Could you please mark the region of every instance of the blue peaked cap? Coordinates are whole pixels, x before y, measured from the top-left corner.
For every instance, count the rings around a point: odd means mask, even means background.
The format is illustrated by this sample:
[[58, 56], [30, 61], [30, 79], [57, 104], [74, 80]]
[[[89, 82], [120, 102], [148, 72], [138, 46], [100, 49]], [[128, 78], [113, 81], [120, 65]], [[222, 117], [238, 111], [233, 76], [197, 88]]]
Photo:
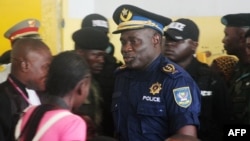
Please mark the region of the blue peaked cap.
[[113, 15], [113, 19], [118, 26], [117, 28], [118, 29], [113, 32], [114, 34], [119, 33], [126, 30], [140, 29], [148, 27], [156, 30], [163, 34], [164, 30], [163, 32], [164, 27], [171, 23], [172, 20], [169, 18], [144, 10], [135, 6], [129, 5], [120, 5], [115, 11]]

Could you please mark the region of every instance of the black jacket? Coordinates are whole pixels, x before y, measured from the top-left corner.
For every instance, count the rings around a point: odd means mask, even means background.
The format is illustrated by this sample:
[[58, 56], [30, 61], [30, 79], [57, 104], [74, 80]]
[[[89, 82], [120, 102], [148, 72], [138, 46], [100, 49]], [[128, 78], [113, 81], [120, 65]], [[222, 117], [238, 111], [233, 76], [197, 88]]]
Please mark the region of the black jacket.
[[[10, 141], [14, 140], [14, 130], [19, 117], [23, 110], [24, 109], [29, 105], [25, 100], [18, 92], [11, 83], [7, 80], [6, 81], [0, 84], [0, 140], [3, 141]], [[18, 85], [19, 88], [26, 92], [24, 89], [25, 89], [24, 85], [23, 85], [15, 79], [12, 77], [14, 82]]]
[[192, 62], [186, 67], [186, 71], [191, 75], [198, 85], [201, 91], [201, 108], [200, 121], [201, 125], [199, 130], [198, 131], [198, 137], [203, 141], [220, 141], [222, 140], [223, 126], [228, 120], [229, 111], [228, 106], [229, 108], [229, 97], [227, 88], [226, 84], [223, 79], [206, 64], [200, 62], [195, 58], [193, 58]]

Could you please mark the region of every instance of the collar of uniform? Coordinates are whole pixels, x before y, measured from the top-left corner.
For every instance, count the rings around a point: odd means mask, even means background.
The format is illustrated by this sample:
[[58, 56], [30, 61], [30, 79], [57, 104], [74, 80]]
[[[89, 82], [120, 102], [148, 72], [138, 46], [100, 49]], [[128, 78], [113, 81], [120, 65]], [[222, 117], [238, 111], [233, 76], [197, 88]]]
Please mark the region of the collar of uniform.
[[161, 58], [163, 58], [163, 55], [161, 54], [146, 68], [145, 72], [146, 71], [151, 72], [157, 70], [155, 69], [161, 70], [161, 66], [158, 65], [161, 63]]
[[16, 84], [25, 94], [27, 96], [28, 98], [28, 96], [27, 92], [25, 88], [26, 88], [24, 84], [22, 83], [16, 78], [12, 75], [10, 74], [9, 76]]
[[139, 81], [148, 81], [152, 79], [152, 76], [155, 71], [160, 70], [161, 70], [160, 65], [159, 65], [161, 61], [161, 58], [164, 56], [160, 55], [147, 67], [147, 68], [143, 70], [139, 70], [129, 69], [127, 70], [127, 74], [125, 76], [129, 78], [135, 79]]

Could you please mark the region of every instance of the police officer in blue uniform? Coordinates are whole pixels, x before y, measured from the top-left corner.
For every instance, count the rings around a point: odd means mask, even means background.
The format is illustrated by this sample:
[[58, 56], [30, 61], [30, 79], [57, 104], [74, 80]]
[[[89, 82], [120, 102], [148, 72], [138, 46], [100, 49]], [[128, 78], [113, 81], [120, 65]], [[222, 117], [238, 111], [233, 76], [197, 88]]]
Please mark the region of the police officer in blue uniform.
[[224, 49], [225, 49], [228, 55], [235, 55], [239, 60], [234, 69], [233, 76], [231, 77], [230, 86], [230, 91], [229, 93], [231, 98], [232, 106], [230, 121], [231, 124], [250, 124], [250, 110], [249, 105], [248, 107], [250, 101], [249, 97], [250, 89], [250, 57], [249, 50], [247, 47], [246, 41], [245, 34], [248, 29], [250, 29], [250, 13], [238, 13], [234, 14], [230, 14], [226, 15], [221, 18], [221, 23], [225, 26], [224, 31], [225, 35], [222, 41], [224, 45]]
[[112, 110], [117, 136], [120, 141], [162, 141], [177, 133], [180, 134], [190, 135], [196, 137], [197, 135], [197, 128], [199, 128], [199, 121], [198, 117], [200, 112], [200, 90], [196, 84], [187, 72], [161, 54], [161, 45], [164, 26], [168, 25], [172, 20], [131, 5], [120, 5], [115, 11], [113, 15], [113, 19], [118, 26], [117, 30], [112, 33], [121, 33], [120, 40], [122, 45], [121, 50], [125, 64], [116, 71], [116, 83], [112, 101]]

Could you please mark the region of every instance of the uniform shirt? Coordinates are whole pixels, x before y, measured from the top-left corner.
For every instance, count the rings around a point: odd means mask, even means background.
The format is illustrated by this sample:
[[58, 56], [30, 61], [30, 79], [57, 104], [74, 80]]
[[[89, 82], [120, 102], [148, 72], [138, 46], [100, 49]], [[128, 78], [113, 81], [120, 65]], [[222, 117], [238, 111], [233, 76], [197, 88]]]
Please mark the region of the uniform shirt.
[[199, 122], [198, 118], [200, 111], [200, 90], [196, 84], [187, 72], [163, 56], [161, 54], [148, 68], [142, 71], [133, 70], [126, 68], [121, 69], [117, 71], [116, 82], [112, 103], [112, 109], [116, 131], [120, 140], [121, 141], [162, 141], [173, 134], [182, 127], [186, 125], [194, 125], [199, 127]]
[[[86, 124], [83, 119], [78, 116], [73, 114], [70, 114], [63, 117], [58, 120], [43, 134], [39, 140], [40, 141], [86, 141], [86, 128], [87, 128]], [[39, 123], [37, 132], [38, 131], [39, 131], [48, 120], [54, 116], [60, 113], [65, 112], [69, 112], [68, 110], [60, 109], [59, 110], [55, 110], [47, 111], [42, 118]], [[29, 108], [23, 115], [21, 119], [21, 131], [27, 122], [30, 116], [34, 110], [36, 106], [32, 106], [34, 107]], [[23, 138], [21, 138], [20, 141], [23, 141]]]
[[231, 123], [236, 124], [250, 124], [250, 80], [250, 66], [245, 64], [238, 63], [236, 66], [235, 71], [232, 73], [234, 74], [231, 81], [230, 82], [230, 93], [232, 105], [231, 115], [230, 117]]
[[190, 74], [195, 81], [199, 87], [201, 91], [201, 114], [199, 120], [200, 118], [200, 128], [198, 132], [198, 137], [203, 141], [221, 141], [222, 139], [223, 127], [223, 123], [227, 122], [229, 109], [228, 110], [229, 104], [229, 95], [227, 89], [228, 89], [224, 80], [215, 72], [211, 70], [208, 65], [200, 62], [195, 58], [193, 58], [190, 64], [186, 67], [186, 71]]

